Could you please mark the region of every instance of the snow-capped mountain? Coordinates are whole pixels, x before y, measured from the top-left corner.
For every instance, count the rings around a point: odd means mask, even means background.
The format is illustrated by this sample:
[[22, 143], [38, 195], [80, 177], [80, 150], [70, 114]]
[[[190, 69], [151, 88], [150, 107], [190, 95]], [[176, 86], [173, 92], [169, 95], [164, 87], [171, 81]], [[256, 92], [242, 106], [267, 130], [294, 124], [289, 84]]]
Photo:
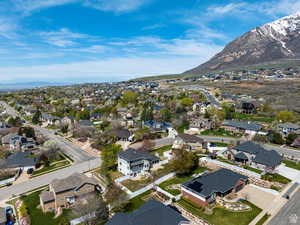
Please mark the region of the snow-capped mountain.
[[258, 27], [250, 31], [228, 44], [223, 51], [214, 56], [211, 60], [185, 73], [199, 73], [209, 71], [232, 69], [240, 67], [283, 60], [290, 59], [300, 59], [300, 11], [290, 16], [284, 17], [271, 23], [266, 24], [260, 27]]

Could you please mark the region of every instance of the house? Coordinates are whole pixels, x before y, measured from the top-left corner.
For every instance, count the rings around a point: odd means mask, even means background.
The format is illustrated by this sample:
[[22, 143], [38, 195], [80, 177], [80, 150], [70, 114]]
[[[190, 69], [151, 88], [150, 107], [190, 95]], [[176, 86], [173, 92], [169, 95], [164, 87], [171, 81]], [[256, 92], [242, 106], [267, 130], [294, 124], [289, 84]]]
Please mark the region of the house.
[[192, 119], [190, 123], [188, 132], [191, 133], [198, 134], [203, 131], [208, 130], [210, 130], [214, 128], [214, 123], [211, 119], [205, 118], [198, 118], [196, 119]]
[[85, 201], [89, 197], [91, 197], [99, 191], [101, 190], [96, 179], [88, 177], [83, 174], [75, 173], [67, 178], [61, 179], [56, 179], [52, 181], [49, 185], [49, 191], [45, 191], [41, 192], [40, 196], [40, 204], [43, 212], [47, 212], [56, 211], [60, 208], [69, 208], [75, 205], [79, 202]]
[[10, 128], [10, 126], [6, 123], [2, 121], [0, 121], [0, 129]]
[[159, 163], [159, 158], [149, 153], [130, 148], [118, 154], [118, 171], [125, 175], [132, 176], [134, 177], [140, 174], [142, 174], [151, 170], [155, 165]]
[[282, 123], [277, 125], [278, 129], [282, 134], [286, 136], [291, 133], [295, 133], [300, 134], [300, 126], [296, 124], [292, 123]]
[[170, 123], [164, 122], [160, 122], [152, 120], [148, 121], [143, 122], [143, 126], [146, 127], [147, 127], [152, 130], [158, 132], [166, 132], [164, 133], [168, 132], [168, 129], [172, 127]]
[[60, 124], [61, 120], [59, 117], [53, 116], [46, 113], [42, 113], [41, 116], [41, 121], [46, 123], [48, 125], [58, 125]]
[[117, 129], [113, 131], [113, 133], [116, 137], [118, 141], [127, 141], [132, 142], [134, 139], [134, 134], [132, 134], [129, 130], [125, 129]]
[[185, 183], [181, 185], [182, 196], [200, 206], [206, 206], [216, 201], [216, 197], [224, 197], [229, 194], [233, 192], [237, 192], [244, 188], [244, 187], [248, 182], [248, 177], [237, 173], [225, 168], [222, 168], [216, 171], [204, 174]]
[[209, 102], [206, 102], [202, 103], [194, 103], [192, 107], [193, 112], [198, 112], [202, 114], [206, 114], [205, 113], [208, 108], [210, 108], [211, 104]]
[[258, 133], [262, 128], [261, 126], [255, 123], [251, 122], [246, 122], [230, 120], [228, 121], [224, 121], [221, 127], [222, 128], [223, 128], [227, 131], [234, 133], [239, 133], [254, 134]]
[[70, 116], [66, 116], [61, 119], [61, 123], [64, 125], [68, 125], [69, 127], [73, 127], [74, 125], [75, 120], [74, 117]]
[[0, 208], [0, 225], [6, 225], [7, 221], [6, 209], [4, 208]]
[[228, 158], [234, 159], [235, 161], [243, 164], [247, 164], [258, 169], [263, 170], [267, 172], [272, 172], [281, 164], [282, 158], [276, 151], [272, 150], [267, 150], [262, 147], [262, 146], [251, 141], [248, 141], [236, 146], [232, 149], [226, 152]]
[[256, 114], [261, 104], [259, 102], [252, 100], [244, 100], [240, 102], [239, 102], [236, 107], [236, 111], [240, 113], [247, 114]]
[[17, 152], [13, 154], [8, 156], [6, 159], [0, 162], [0, 168], [5, 168], [14, 169], [16, 170], [20, 169], [24, 171], [33, 170], [36, 168], [37, 164], [38, 161], [36, 157], [35, 157], [29, 152]]
[[36, 144], [33, 138], [27, 138], [22, 136], [16, 135], [12, 136], [11, 137], [9, 143], [10, 150], [15, 151], [30, 151], [35, 149], [36, 148]]
[[2, 146], [6, 148], [10, 148], [11, 140], [13, 137], [17, 136], [17, 134], [15, 133], [10, 133], [5, 135], [1, 138], [1, 140]]
[[150, 200], [143, 205], [135, 211], [131, 213], [118, 213], [113, 216], [105, 225], [186, 225], [190, 224], [189, 220], [182, 216], [179, 212], [168, 206], [167, 206], [160, 202], [155, 200]]
[[175, 139], [172, 148], [175, 149], [182, 149], [190, 151], [197, 150], [203, 150], [205, 147], [206, 142], [201, 138], [197, 136], [193, 135], [185, 134], [179, 134]]

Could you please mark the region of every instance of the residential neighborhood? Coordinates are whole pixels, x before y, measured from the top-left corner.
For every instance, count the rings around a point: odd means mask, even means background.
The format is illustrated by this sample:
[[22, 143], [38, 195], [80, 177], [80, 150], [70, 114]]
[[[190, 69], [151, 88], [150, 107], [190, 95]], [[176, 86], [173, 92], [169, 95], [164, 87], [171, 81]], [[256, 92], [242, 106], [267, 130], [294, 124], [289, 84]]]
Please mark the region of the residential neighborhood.
[[[267, 224], [290, 200], [300, 187], [300, 155], [297, 149], [300, 145], [299, 122], [300, 115], [290, 111], [279, 111], [261, 112], [262, 108], [252, 105], [240, 110], [245, 101], [238, 101], [229, 103], [209, 89], [205, 90], [189, 86], [185, 88], [166, 87], [160, 83], [136, 82], [122, 82], [117, 84], [91, 84], [58, 88], [56, 92], [50, 94], [51, 89], [45, 88], [6, 93], [1, 94], [1, 115], [0, 206], [5, 209], [2, 221], [6, 220], [25, 225], [39, 225], [43, 220], [45, 224], [110, 224], [114, 225], [129, 224], [191, 224], [210, 225], [233, 224], [243, 225], [252, 224]], [[32, 215], [39, 215], [38, 219]]]

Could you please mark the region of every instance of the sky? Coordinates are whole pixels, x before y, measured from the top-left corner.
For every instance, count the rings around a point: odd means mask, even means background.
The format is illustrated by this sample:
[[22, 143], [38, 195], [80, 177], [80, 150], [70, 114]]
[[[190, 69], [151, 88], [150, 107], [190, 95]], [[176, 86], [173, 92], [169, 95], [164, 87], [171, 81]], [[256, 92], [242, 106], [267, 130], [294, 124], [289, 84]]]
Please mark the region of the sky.
[[300, 10], [300, 0], [156, 0], [0, 0], [0, 84], [10, 83], [39, 81], [56, 82], [88, 82], [119, 81], [144, 76], [181, 73], [204, 62], [223, 49], [226, 44], [242, 34], [254, 28]]

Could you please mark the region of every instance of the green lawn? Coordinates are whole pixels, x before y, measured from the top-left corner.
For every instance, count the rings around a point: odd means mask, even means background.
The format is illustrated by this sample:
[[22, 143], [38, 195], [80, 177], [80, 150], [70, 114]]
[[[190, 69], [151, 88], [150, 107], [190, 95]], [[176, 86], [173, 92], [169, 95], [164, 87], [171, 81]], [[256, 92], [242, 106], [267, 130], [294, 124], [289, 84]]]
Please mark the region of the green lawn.
[[293, 161], [289, 160], [283, 160], [283, 162], [287, 167], [292, 168], [298, 170], [300, 170], [300, 163], [297, 163]]
[[287, 183], [291, 182], [291, 180], [285, 177], [278, 174], [268, 174], [270, 173], [263, 175], [262, 174], [261, 179], [273, 182], [278, 182], [283, 184], [287, 184]]
[[38, 208], [39, 203], [40, 205], [39, 196], [40, 192], [36, 192], [34, 193], [22, 198], [27, 208], [31, 221], [31, 225], [57, 225], [62, 221], [68, 219], [68, 210], [64, 210], [63, 214], [60, 216], [54, 219], [54, 213], [43, 213], [41, 209]]
[[228, 147], [228, 144], [227, 143], [217, 142], [213, 142], [210, 144], [212, 144], [217, 147]]
[[269, 214], [265, 214], [256, 224], [257, 225], [262, 225], [267, 221], [270, 216]]
[[260, 170], [246, 165], [244, 166], [243, 167], [243, 168], [254, 172], [260, 174], [264, 171], [262, 171]]
[[194, 171], [192, 175], [182, 176], [177, 176], [166, 181], [160, 184], [159, 187], [173, 195], [178, 195], [182, 192], [180, 190], [176, 189], [167, 189], [168, 186], [177, 184], [181, 184], [188, 181], [192, 179], [193, 174], [199, 174], [204, 172], [205, 171], [210, 170], [210, 169], [202, 167], [199, 167]]
[[135, 197], [136, 198], [131, 199], [126, 207], [125, 212], [132, 212], [141, 207], [145, 202], [142, 198], [143, 198], [149, 195], [152, 191], [150, 190], [140, 195]]
[[243, 114], [241, 113], [235, 113], [234, 115], [234, 119], [241, 120], [254, 121], [258, 122], [271, 123], [276, 119], [273, 118], [260, 115]]
[[151, 152], [155, 154], [156, 153], [158, 153], [160, 157], [162, 157], [164, 152], [171, 150], [172, 146], [173, 145], [166, 145], [168, 146], [164, 146], [160, 148], [156, 149], [153, 151]]
[[248, 225], [262, 210], [249, 202], [245, 201], [241, 201], [244, 203], [250, 206], [251, 206], [252, 210], [243, 212], [232, 212], [220, 207], [216, 207], [213, 211], [214, 212], [210, 215], [204, 213], [202, 208], [196, 206], [192, 203], [186, 200], [182, 199], [178, 201], [180, 205], [190, 212], [202, 218], [212, 225]]
[[219, 161], [233, 165], [236, 165], [234, 166], [238, 165], [233, 162], [229, 160], [218, 156], [217, 158]]
[[201, 135], [209, 135], [216, 136], [231, 137], [235, 138], [238, 137], [231, 134], [231, 133], [222, 128], [221, 128], [217, 130], [208, 130], [201, 132]]
[[70, 162], [68, 160], [64, 160], [56, 163], [54, 163], [49, 166], [47, 166], [35, 171], [33, 171], [32, 176], [36, 176], [41, 175], [45, 173], [50, 172], [53, 170], [54, 171], [68, 166], [69, 164], [70, 166]]
[[137, 180], [133, 180], [129, 179], [122, 182], [120, 183], [129, 189], [130, 191], [134, 192], [146, 186], [151, 183], [151, 179], [149, 178], [145, 179]]

